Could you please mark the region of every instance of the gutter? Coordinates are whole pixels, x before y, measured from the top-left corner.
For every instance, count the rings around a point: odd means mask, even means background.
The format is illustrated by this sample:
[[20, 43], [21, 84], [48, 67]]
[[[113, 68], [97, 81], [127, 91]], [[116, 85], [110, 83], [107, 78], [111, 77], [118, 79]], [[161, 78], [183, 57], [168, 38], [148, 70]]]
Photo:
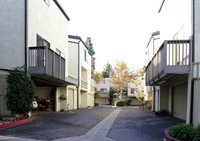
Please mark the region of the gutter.
[[78, 41], [78, 80], [77, 93], [77, 109], [79, 109], [79, 99], [80, 89], [79, 91], [80, 87], [80, 41]]

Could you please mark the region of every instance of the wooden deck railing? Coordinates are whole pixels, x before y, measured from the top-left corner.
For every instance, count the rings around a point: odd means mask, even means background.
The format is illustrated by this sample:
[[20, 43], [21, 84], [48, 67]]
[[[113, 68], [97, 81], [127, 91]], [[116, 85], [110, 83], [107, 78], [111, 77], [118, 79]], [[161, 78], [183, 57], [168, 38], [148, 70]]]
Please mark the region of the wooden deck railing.
[[164, 41], [164, 42], [152, 59], [149, 63], [146, 68], [146, 83], [147, 85], [151, 84], [161, 78], [164, 74], [169, 73], [188, 73], [188, 69], [181, 69], [182, 66], [189, 66], [190, 64], [190, 40], [170, 40], [168, 41]]
[[52, 76], [59, 79], [64, 80], [65, 80], [65, 59], [49, 48], [44, 46], [40, 46], [42, 47], [29, 47], [29, 70], [28, 68], [29, 74], [44, 74], [50, 76]]

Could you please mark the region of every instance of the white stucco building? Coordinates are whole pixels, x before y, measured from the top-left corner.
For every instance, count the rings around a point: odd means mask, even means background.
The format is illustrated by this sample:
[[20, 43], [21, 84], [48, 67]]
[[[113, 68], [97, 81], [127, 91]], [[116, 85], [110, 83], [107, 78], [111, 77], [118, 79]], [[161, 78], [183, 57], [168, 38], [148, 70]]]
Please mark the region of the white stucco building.
[[[41, 110], [41, 105], [46, 108], [42, 110], [47, 110], [58, 111], [62, 109], [66, 110], [69, 109], [77, 109], [77, 88], [79, 84], [77, 78], [78, 70], [77, 57], [83, 58], [84, 49], [80, 49], [82, 53], [78, 54], [78, 50], [72, 51], [68, 48], [68, 26], [69, 18], [57, 0], [22, 0], [12, 1], [8, 1], [0, 1], [1, 22], [0, 23], [0, 49], [1, 47], [0, 56], [0, 115], [5, 115], [11, 113], [6, 109], [5, 100], [6, 89], [7, 87], [6, 79], [9, 70], [11, 70], [15, 67], [25, 65], [27, 66], [28, 73], [33, 81], [34, 81], [37, 87], [35, 94], [39, 106], [37, 110]], [[91, 86], [90, 59], [89, 54], [87, 59], [88, 63], [82, 61], [82, 75], [80, 75], [84, 83], [86, 80], [88, 88], [87, 91], [88, 95], [81, 95], [82, 97], [93, 97], [90, 90]], [[79, 102], [83, 104], [93, 106], [94, 102], [92, 98], [90, 98], [87, 103]], [[65, 101], [60, 99], [61, 96], [66, 97]]]
[[199, 31], [199, 17], [197, 13], [199, 12], [200, 4], [198, 0], [179, 0], [175, 1], [169, 0], [163, 0], [158, 10], [157, 22], [156, 24], [159, 31], [153, 32], [147, 45], [146, 50], [146, 56], [147, 60], [146, 67], [146, 79], [147, 91], [150, 95], [152, 92], [153, 102], [153, 111], [156, 111], [164, 109], [169, 111], [173, 116], [184, 120], [188, 123], [193, 123], [196, 128], [200, 124], [199, 115], [200, 111], [198, 107], [199, 107], [199, 80], [197, 71], [199, 59], [199, 37], [198, 39]]

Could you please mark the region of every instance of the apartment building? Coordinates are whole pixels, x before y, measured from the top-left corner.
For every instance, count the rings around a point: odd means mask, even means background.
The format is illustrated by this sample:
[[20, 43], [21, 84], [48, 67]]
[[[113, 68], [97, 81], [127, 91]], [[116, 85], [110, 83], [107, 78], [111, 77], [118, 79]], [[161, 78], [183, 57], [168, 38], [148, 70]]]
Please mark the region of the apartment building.
[[153, 32], [147, 45], [146, 50], [146, 56], [147, 60], [146, 67], [146, 86], [148, 86], [146, 89], [148, 94], [152, 94], [153, 100], [153, 111], [158, 111], [163, 109], [167, 110], [175, 117], [185, 120], [189, 123], [190, 112], [190, 108], [191, 86], [191, 81], [190, 77], [192, 60], [192, 41], [191, 43], [192, 35], [192, 26], [191, 22], [192, 18], [192, 14], [191, 9], [192, 5], [191, 1], [187, 1], [177, 0], [178, 1], [163, 0], [158, 10], [157, 20], [155, 24], [159, 31]]
[[[77, 87], [73, 86], [70, 85], [68, 88], [69, 91], [71, 91], [71, 89], [77, 89], [77, 93], [75, 98], [74, 96], [74, 99], [77, 99], [76, 107], [79, 108], [86, 108], [89, 106], [94, 106], [94, 93], [95, 91], [94, 86], [94, 82], [91, 78], [91, 56], [88, 51], [88, 48], [82, 38], [78, 36], [69, 35], [68, 47], [70, 55], [69, 56], [69, 77], [72, 78], [76, 79], [78, 82], [78, 83]], [[77, 67], [76, 71], [73, 69], [75, 65]]]
[[[96, 99], [96, 103], [100, 103], [98, 104], [103, 105], [109, 104], [109, 92], [112, 87], [112, 83], [110, 82], [110, 78], [105, 78], [105, 81], [101, 81], [97, 84], [96, 85], [97, 90], [100, 91], [100, 98]], [[135, 84], [131, 83], [127, 83], [127, 91], [122, 93], [122, 100], [125, 101], [129, 99], [133, 100], [132, 101], [131, 105], [140, 105], [139, 101], [137, 100], [136, 95], [137, 94], [140, 87], [144, 86], [144, 78], [142, 77], [140, 78], [139, 79], [143, 82], [139, 85], [141, 86], [136, 86]], [[115, 102], [120, 100], [118, 96], [117, 97], [113, 99], [114, 104]]]
[[68, 60], [69, 53], [68, 48], [68, 23], [70, 19], [60, 5], [57, 0], [19, 0], [17, 1], [0, 1], [1, 20], [0, 25], [1, 32], [0, 33], [0, 49], [1, 47], [0, 56], [0, 115], [10, 114], [10, 112], [6, 110], [5, 100], [6, 88], [7, 87], [6, 80], [7, 75], [9, 70], [11, 70], [15, 67], [25, 65], [27, 66], [28, 73], [33, 81], [34, 81], [37, 87], [35, 94], [39, 106], [38, 109], [39, 111], [41, 105], [44, 109], [42, 110], [47, 110], [58, 111], [61, 109], [67, 109], [67, 100], [60, 100], [61, 95], [67, 98], [68, 85], [78, 86], [78, 81], [69, 78], [68, 71], [69, 67]]

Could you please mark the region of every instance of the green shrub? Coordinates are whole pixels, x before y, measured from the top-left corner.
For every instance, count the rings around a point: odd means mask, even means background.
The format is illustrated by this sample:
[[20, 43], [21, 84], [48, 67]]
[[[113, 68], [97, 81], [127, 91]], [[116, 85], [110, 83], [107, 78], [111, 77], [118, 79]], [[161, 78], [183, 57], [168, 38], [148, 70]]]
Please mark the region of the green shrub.
[[125, 106], [126, 105], [126, 101], [118, 101], [116, 104], [118, 107]]
[[61, 109], [60, 112], [65, 112], [65, 110], [63, 109]]
[[6, 99], [6, 103], [8, 110], [20, 115], [20, 117], [27, 116], [27, 113], [32, 110], [32, 101], [34, 97], [34, 91], [36, 87], [34, 83], [31, 79], [27, 74], [25, 67], [26, 66], [21, 66], [23, 67], [17, 67], [13, 70], [8, 72], [10, 73], [9, 74], [7, 78], [8, 87], [7, 88]]
[[94, 103], [94, 106], [99, 106], [99, 103]]
[[169, 134], [173, 137], [177, 139], [179, 139], [185, 141], [199, 141], [200, 139], [200, 130], [197, 130], [193, 129], [192, 125], [184, 124], [179, 124], [181, 125], [174, 126], [170, 128], [169, 129]]
[[60, 95], [59, 99], [62, 100], [66, 100], [66, 96], [64, 95]]
[[156, 116], [161, 117], [170, 116], [170, 115], [169, 111], [165, 110], [159, 110], [161, 111], [156, 111], [155, 114]]
[[128, 104], [126, 105], [131, 105], [132, 101], [133, 100], [129, 98], [126, 102]]

